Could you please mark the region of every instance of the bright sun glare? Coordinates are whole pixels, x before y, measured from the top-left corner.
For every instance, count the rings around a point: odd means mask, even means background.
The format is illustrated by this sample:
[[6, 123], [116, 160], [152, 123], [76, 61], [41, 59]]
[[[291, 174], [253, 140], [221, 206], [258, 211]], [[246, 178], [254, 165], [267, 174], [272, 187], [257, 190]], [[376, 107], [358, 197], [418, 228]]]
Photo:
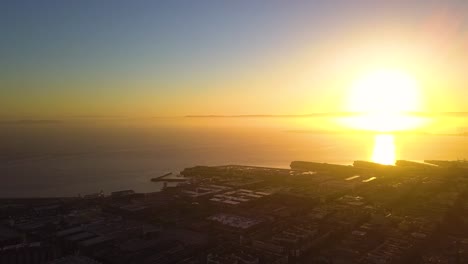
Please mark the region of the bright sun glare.
[[411, 76], [402, 71], [394, 70], [378, 70], [364, 76], [353, 83], [348, 101], [348, 109], [353, 112], [360, 114], [347, 122], [351, 127], [368, 130], [383, 132], [388, 132], [398, 130], [405, 130], [415, 128], [421, 124], [421, 120], [407, 114], [410, 112], [415, 112], [419, 111], [421, 107], [420, 90], [418, 82]]
[[395, 164], [396, 154], [394, 136], [389, 133], [396, 131], [407, 130], [416, 128], [423, 124], [423, 119], [411, 115], [411, 112], [417, 112], [421, 111], [421, 101], [420, 88], [418, 82], [410, 75], [402, 71], [385, 69], [372, 72], [358, 79], [352, 84], [348, 98], [348, 110], [358, 115], [346, 119], [345, 123], [349, 126], [354, 128], [367, 130], [382, 133], [376, 135], [373, 152], [371, 157], [372, 161], [382, 164], [391, 165]]
[[378, 163], [387, 165], [391, 165], [395, 164], [396, 156], [395, 152], [396, 152], [395, 148], [394, 137], [393, 135], [385, 134], [375, 135], [375, 141], [374, 148], [372, 156], [372, 161]]

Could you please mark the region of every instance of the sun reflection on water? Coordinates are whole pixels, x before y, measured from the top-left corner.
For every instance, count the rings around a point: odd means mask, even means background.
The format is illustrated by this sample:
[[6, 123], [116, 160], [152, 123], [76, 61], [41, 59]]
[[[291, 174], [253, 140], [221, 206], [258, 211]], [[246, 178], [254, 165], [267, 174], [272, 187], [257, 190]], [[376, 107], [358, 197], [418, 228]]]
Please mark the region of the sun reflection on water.
[[378, 163], [388, 165], [394, 165], [396, 160], [396, 152], [394, 136], [390, 134], [379, 134], [375, 136], [375, 140], [373, 152], [372, 157], [372, 161]]

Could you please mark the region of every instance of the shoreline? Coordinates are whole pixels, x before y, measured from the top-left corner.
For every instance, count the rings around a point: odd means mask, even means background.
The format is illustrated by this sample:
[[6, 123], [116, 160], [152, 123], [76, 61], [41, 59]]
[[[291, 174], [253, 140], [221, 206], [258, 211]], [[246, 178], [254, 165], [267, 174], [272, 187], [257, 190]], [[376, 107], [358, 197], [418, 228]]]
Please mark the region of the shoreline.
[[[352, 164], [347, 165], [336, 163], [310, 162], [306, 161], [292, 161], [289, 168], [281, 167], [271, 167], [259, 165], [246, 165], [234, 164], [226, 165], [208, 166], [202, 165], [186, 168], [183, 170], [198, 167], [208, 167], [223, 168], [230, 167], [239, 168], [262, 169], [285, 171], [295, 171], [299, 170], [306, 171], [313, 171], [305, 168], [299, 169], [295, 168], [291, 168], [294, 163], [304, 163], [316, 167], [320, 167], [324, 166], [329, 169], [332, 168], [342, 170], [342, 169], [346, 170], [350, 169], [354, 170], [363, 168], [356, 167], [356, 162], [360, 163], [360, 166], [368, 167], [363, 169], [388, 168], [409, 168], [416, 167], [428, 169], [447, 168], [455, 168], [468, 169], [468, 162], [465, 160], [430, 160], [418, 161], [398, 160], [395, 165], [384, 165], [372, 162], [364, 161], [356, 161]], [[98, 191], [94, 193], [85, 193], [72, 196], [65, 196], [61, 195], [55, 196], [36, 196], [0, 197], [0, 202], [10, 201], [16, 201], [39, 200], [45, 201], [50, 200], [62, 200], [83, 199], [87, 199], [87, 196], [94, 196], [98, 195]], [[148, 180], [149, 184], [160, 183], [166, 182], [171, 183], [171, 179], [154, 181]], [[150, 192], [144, 192], [137, 190], [135, 193], [143, 194], [156, 193], [163, 191], [163, 187], [161, 189]], [[116, 192], [120, 189], [116, 189], [108, 192], [102, 197], [109, 197], [112, 192]], [[447, 164], [444, 166], [436, 166], [433, 162], [440, 164]], [[188, 181], [189, 177], [184, 177], [184, 181]], [[457, 167], [455, 164], [460, 164], [463, 166]], [[120, 190], [125, 189], [123, 186]]]

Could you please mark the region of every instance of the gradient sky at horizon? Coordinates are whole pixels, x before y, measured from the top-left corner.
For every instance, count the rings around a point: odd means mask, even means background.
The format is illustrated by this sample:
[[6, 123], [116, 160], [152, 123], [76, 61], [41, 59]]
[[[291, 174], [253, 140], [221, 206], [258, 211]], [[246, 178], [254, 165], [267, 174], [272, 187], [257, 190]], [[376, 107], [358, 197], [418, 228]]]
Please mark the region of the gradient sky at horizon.
[[317, 112], [342, 112], [349, 88], [353, 80], [371, 70], [381, 68], [397, 68], [409, 73], [421, 83], [424, 103], [423, 112], [467, 112], [468, 76], [464, 73], [468, 65], [468, 1], [235, 1], [81, 1], [43, 1], [5, 0], [0, 3], [0, 27], [2, 38], [0, 45], [0, 101], [2, 107], [0, 118], [44, 118], [83, 115], [120, 115], [135, 116], [277, 114], [305, 114]]

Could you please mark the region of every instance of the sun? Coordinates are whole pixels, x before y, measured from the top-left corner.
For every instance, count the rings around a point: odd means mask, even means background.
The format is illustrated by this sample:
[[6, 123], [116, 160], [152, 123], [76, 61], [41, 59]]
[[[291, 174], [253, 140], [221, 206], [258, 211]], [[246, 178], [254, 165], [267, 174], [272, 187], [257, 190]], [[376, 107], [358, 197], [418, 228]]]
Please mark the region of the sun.
[[346, 122], [354, 128], [383, 132], [388, 132], [398, 130], [404, 130], [414, 128], [420, 125], [420, 120], [410, 115], [411, 112], [417, 112], [421, 110], [420, 89], [419, 85], [415, 78], [402, 71], [385, 69], [374, 71], [358, 79], [352, 84], [348, 98], [348, 110], [359, 115]]
[[415, 111], [419, 110], [419, 86], [416, 80], [409, 75], [403, 72], [394, 70], [380, 70], [371, 73], [357, 80], [353, 85], [350, 100], [350, 107], [352, 111], [363, 113], [377, 113], [381, 114], [396, 113], [401, 113]]

